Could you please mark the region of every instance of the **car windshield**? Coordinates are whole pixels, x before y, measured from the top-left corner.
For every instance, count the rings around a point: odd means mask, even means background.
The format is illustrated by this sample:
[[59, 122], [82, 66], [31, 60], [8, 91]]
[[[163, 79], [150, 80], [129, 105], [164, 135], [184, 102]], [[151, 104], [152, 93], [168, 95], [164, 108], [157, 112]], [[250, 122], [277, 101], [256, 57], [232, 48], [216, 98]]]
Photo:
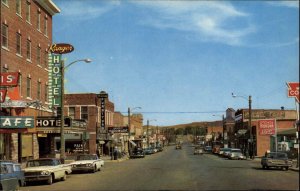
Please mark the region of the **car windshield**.
[[32, 161], [28, 161], [27, 163], [27, 167], [31, 167], [46, 166], [54, 166], [56, 165], [54, 160], [34, 160]]
[[97, 160], [97, 156], [95, 155], [79, 155], [78, 157], [77, 155], [77, 160]]

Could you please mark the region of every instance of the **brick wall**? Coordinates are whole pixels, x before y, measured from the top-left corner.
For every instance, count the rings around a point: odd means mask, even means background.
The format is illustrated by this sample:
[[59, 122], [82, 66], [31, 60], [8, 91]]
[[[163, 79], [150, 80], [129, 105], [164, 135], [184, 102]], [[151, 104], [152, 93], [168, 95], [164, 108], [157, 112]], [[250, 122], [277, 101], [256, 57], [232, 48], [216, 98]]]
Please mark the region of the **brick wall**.
[[[8, 27], [8, 50], [1, 47], [1, 65], [2, 69], [6, 65], [9, 71], [15, 72], [19, 72], [22, 76], [22, 87], [21, 94], [23, 99], [27, 99], [26, 94], [26, 81], [27, 77], [31, 76], [31, 99], [37, 99], [37, 86], [39, 79], [42, 85], [41, 93], [43, 104], [46, 101], [44, 96], [45, 86], [46, 82], [48, 82], [48, 71], [46, 71], [48, 66], [44, 63], [45, 54], [52, 41], [52, 16], [48, 13], [34, 1], [31, 1], [21, 1], [21, 8], [22, 6], [21, 17], [16, 12], [16, 5], [15, 1], [8, 1], [8, 7], [1, 3], [1, 23], [5, 23]], [[21, 34], [21, 55], [16, 55], [16, 35], [17, 33]], [[26, 43], [28, 39], [31, 41], [31, 61], [27, 61], [26, 56]], [[26, 4], [30, 2], [31, 6], [31, 21], [29, 24], [26, 20]], [[37, 14], [40, 9], [41, 17], [41, 31], [37, 31]], [[37, 47], [41, 47], [41, 63], [39, 66], [37, 63]], [[46, 36], [44, 33], [44, 21], [47, 16], [48, 35]]]

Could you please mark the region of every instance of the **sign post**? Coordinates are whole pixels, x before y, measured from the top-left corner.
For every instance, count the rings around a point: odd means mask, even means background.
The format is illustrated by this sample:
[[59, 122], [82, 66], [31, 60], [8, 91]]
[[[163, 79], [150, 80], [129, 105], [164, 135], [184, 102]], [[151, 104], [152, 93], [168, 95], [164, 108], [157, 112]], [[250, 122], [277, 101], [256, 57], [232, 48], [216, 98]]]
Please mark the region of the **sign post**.
[[[293, 97], [295, 98], [295, 102], [297, 114], [297, 121], [295, 125], [295, 128], [297, 128], [296, 135], [296, 144], [300, 145], [299, 144], [299, 128], [298, 130], [299, 124], [299, 119], [300, 115], [299, 113], [300, 101], [299, 86], [299, 82], [287, 82], [288, 90], [288, 97]], [[299, 167], [299, 151], [299, 147], [298, 145], [297, 151], [298, 155], [297, 159], [297, 163], [296, 167]]]

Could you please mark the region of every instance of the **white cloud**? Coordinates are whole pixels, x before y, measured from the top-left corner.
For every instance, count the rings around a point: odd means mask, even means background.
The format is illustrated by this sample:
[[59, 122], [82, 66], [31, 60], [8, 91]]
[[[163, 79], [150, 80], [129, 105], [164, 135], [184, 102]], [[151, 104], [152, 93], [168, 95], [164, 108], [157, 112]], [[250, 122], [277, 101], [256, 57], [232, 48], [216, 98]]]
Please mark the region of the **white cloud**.
[[104, 14], [109, 12], [121, 3], [118, 1], [105, 1], [104, 3], [100, 1], [72, 1], [72, 3], [71, 3], [67, 1], [63, 1], [63, 3], [58, 7], [61, 9], [61, 13], [60, 13], [63, 18], [69, 20], [85, 20], [94, 19], [99, 17]]
[[228, 2], [214, 1], [137, 1], [132, 1], [136, 4], [150, 9], [156, 12], [155, 16], [143, 21], [143, 24], [161, 28], [169, 28], [187, 32], [191, 32], [196, 35], [196, 37], [202, 40], [219, 42], [231, 45], [238, 45], [242, 44], [242, 38], [249, 34], [255, 32], [255, 27], [247, 22], [247, 18], [250, 16], [246, 13], [238, 10]]
[[267, 2], [271, 5], [278, 6], [283, 6], [291, 8], [298, 8], [299, 10], [299, 1], [297, 0], [285, 0], [283, 1], [275, 1]]

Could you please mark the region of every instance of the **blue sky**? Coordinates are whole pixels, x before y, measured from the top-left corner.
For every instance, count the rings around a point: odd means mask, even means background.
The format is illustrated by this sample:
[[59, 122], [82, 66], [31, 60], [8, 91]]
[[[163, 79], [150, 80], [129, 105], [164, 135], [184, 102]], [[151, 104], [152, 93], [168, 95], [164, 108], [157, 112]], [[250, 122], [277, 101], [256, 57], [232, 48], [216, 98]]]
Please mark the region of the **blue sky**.
[[153, 125], [169, 125], [199, 121], [208, 121], [219, 120], [227, 108], [239, 109], [248, 107], [248, 99], [238, 98], [232, 98], [231, 92], [246, 98], [251, 95], [253, 109], [278, 109], [282, 106], [288, 109], [295, 109], [295, 102], [293, 98], [288, 98], [286, 82], [299, 82], [299, 8], [298, 1], [141, 1], [53, 0], [62, 12], [53, 17], [53, 43], [68, 43], [73, 45], [75, 49], [72, 53], [64, 55], [67, 63], [78, 59], [89, 58], [93, 60], [91, 64], [77, 63], [69, 68], [66, 74], [66, 92], [71, 93], [79, 93], [86, 92], [97, 93], [103, 90], [109, 93], [110, 100], [114, 102], [116, 111], [126, 112], [128, 107], [143, 107], [133, 112], [142, 112], [144, 116], [144, 124], [148, 118]]

